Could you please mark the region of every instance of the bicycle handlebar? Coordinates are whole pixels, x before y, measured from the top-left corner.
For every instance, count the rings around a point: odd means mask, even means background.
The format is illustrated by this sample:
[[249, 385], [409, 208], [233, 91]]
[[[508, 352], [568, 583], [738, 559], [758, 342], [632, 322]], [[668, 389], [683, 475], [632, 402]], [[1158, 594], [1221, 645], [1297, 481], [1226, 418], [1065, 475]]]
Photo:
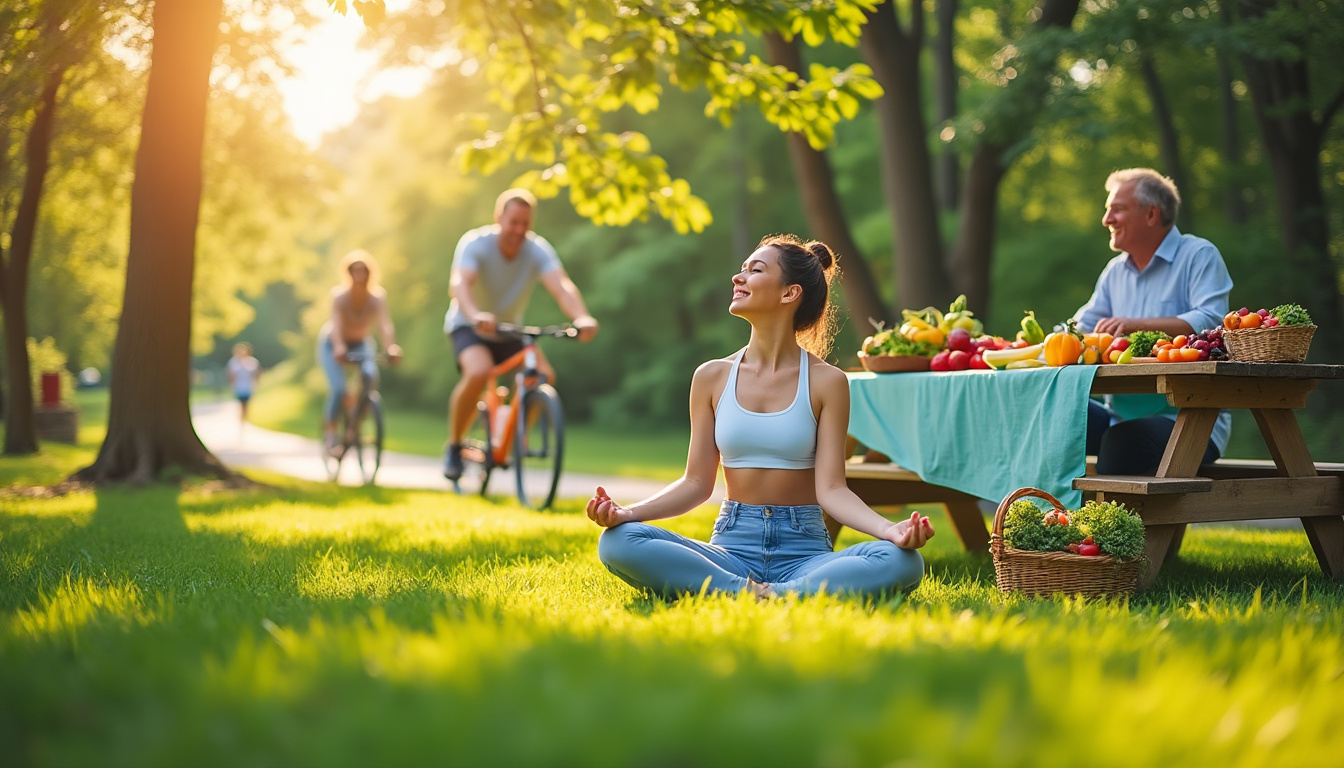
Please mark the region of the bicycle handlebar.
[[547, 336], [559, 338], [567, 337], [576, 338], [579, 334], [579, 329], [572, 324], [561, 324], [542, 327], [515, 324], [511, 323], [496, 323], [496, 332], [520, 336], [540, 337]]
[[[343, 362], [350, 364], [362, 363], [370, 356], [362, 349], [360, 350], [348, 350], [342, 359]], [[388, 362], [390, 357], [383, 351], [379, 351], [373, 357], [374, 361], [380, 365]]]

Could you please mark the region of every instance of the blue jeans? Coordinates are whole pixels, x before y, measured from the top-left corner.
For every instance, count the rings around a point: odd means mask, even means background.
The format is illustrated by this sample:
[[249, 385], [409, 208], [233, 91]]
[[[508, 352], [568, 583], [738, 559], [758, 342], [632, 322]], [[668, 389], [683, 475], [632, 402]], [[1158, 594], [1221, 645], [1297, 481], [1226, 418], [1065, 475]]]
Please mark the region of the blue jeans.
[[[317, 345], [317, 356], [328, 381], [329, 388], [324, 408], [324, 416], [327, 422], [336, 422], [340, 404], [345, 398], [346, 380], [343, 363], [335, 359], [333, 344], [328, 334], [322, 334]], [[360, 342], [346, 346], [349, 352], [359, 352], [363, 354], [361, 365], [361, 373], [369, 378], [371, 387], [376, 387], [378, 380], [378, 370], [375, 344], [371, 338], [367, 338]]]
[[724, 500], [708, 544], [641, 522], [629, 522], [603, 531], [598, 544], [599, 558], [611, 572], [634, 587], [669, 596], [705, 591], [734, 593], [748, 589], [748, 579], [770, 584], [776, 593], [810, 594], [824, 592], [869, 596], [913, 590], [922, 580], [923, 559], [917, 551], [902, 549], [887, 541], [864, 542], [835, 552], [826, 530], [821, 508], [816, 505], [792, 506], [757, 506]]
[[[1089, 400], [1089, 407], [1086, 440], [1086, 453], [1097, 456], [1097, 473], [1108, 475], [1155, 475], [1175, 425], [1175, 420], [1162, 416], [1151, 416], [1112, 422], [1113, 416], [1108, 408], [1094, 400]], [[1208, 464], [1220, 459], [1220, 452], [1211, 438], [1201, 463]]]

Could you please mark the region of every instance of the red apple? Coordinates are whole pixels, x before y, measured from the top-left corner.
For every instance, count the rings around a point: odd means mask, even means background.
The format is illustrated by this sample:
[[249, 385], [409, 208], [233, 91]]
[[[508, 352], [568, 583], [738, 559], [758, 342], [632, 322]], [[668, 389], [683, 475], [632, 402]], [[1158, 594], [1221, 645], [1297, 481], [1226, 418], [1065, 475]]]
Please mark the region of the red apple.
[[952, 350], [949, 355], [948, 362], [948, 370], [955, 371], [967, 370], [970, 366], [971, 355], [968, 352], [960, 350]]
[[1109, 363], [1114, 363], [1125, 350], [1130, 346], [1129, 338], [1121, 336], [1114, 339], [1103, 355], [1103, 361]]
[[946, 345], [947, 349], [955, 351], [970, 352], [972, 348], [972, 344], [970, 334], [966, 329], [960, 328], [953, 328], [948, 335]]
[[950, 370], [949, 363], [949, 358], [952, 352], [946, 349], [939, 352], [931, 359], [930, 366], [930, 370], [936, 372], [944, 372]]
[[982, 370], [987, 370], [991, 369], [991, 366], [983, 360], [983, 349], [982, 351], [978, 351], [971, 356], [969, 364], [969, 369]]

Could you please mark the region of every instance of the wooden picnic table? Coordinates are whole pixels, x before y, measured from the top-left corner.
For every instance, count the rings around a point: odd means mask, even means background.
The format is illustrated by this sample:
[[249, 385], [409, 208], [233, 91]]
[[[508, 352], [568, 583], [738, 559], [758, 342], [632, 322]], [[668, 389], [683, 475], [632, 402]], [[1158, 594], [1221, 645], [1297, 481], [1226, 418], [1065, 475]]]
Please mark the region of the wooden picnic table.
[[[1337, 465], [1326, 468], [1313, 461], [1293, 411], [1302, 407], [1320, 379], [1344, 379], [1344, 366], [1308, 364], [1209, 362], [1096, 365], [1090, 388], [1091, 394], [1165, 394], [1168, 404], [1178, 409], [1176, 423], [1155, 477], [1083, 475], [1072, 480], [1072, 488], [1101, 500], [1117, 500], [1136, 510], [1145, 521], [1148, 566], [1139, 586], [1150, 585], [1166, 559], [1178, 550], [1186, 525], [1195, 522], [1230, 522], [1259, 519], [1299, 518], [1325, 574], [1344, 580], [1344, 470]], [[856, 458], [846, 466], [849, 485], [870, 504], [944, 502], [956, 535], [969, 550], [984, 550], [988, 538], [983, 518], [966, 492], [921, 481], [918, 475], [893, 465], [867, 464]], [[1221, 461], [1214, 465], [1200, 466], [1216, 419], [1221, 409], [1250, 409], [1272, 455], [1274, 463]], [[981, 376], [1014, 376], [1016, 372], [996, 372]]]
[[[1187, 523], [1228, 522], [1261, 519], [1299, 518], [1323, 571], [1334, 579], [1344, 579], [1344, 478], [1337, 474], [1321, 475], [1304, 440], [1294, 410], [1305, 407], [1308, 395], [1322, 379], [1344, 379], [1344, 365], [1220, 362], [1207, 361], [1171, 364], [1153, 363], [1100, 366], [1091, 387], [1094, 394], [1162, 394], [1178, 411], [1175, 425], [1155, 477], [1087, 476], [1075, 479], [1073, 486], [1102, 500], [1118, 500], [1137, 510], [1145, 522], [1147, 567], [1139, 586], [1151, 585], [1165, 560], [1177, 552]], [[1229, 466], [1216, 477], [1201, 476], [1201, 462], [1220, 409], [1248, 409], [1252, 413], [1272, 457], [1277, 476], [1257, 468]]]

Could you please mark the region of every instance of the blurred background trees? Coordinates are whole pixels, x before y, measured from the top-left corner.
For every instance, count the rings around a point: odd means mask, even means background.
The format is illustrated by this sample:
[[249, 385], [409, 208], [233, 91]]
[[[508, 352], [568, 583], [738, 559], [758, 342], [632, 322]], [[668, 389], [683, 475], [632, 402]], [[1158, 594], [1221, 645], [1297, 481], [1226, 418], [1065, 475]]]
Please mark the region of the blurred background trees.
[[[1344, 73], [1335, 60], [1344, 40], [1344, 5], [1323, 0], [1201, 2], [1172, 0], [846, 3], [833, 24], [825, 8], [764, 1], [737, 18], [718, 4], [641, 3], [650, 16], [621, 17], [635, 5], [418, 0], [398, 5], [351, 4], [378, 22], [369, 36], [389, 64], [422, 67], [432, 74], [421, 94], [368, 103], [352, 123], [310, 147], [292, 138], [274, 86], [284, 75], [284, 45], [310, 20], [298, 0], [227, 4], [211, 79], [193, 293], [191, 350], [201, 370], [221, 365], [235, 339], [252, 341], [262, 361], [320, 389], [311, 351], [340, 255], [361, 246], [379, 257], [407, 359], [384, 379], [387, 396], [441, 415], [456, 372], [442, 330], [452, 249], [463, 231], [488, 221], [494, 195], [520, 178], [543, 195], [535, 228], [553, 242], [604, 328], [592, 345], [550, 345], [570, 416], [618, 428], [684, 425], [689, 376], [696, 363], [740, 346], [745, 326], [725, 312], [731, 273], [761, 235], [788, 230], [838, 243], [847, 275], [840, 299], [850, 309], [834, 357], [847, 365], [870, 323], [965, 292], [991, 332], [1011, 335], [1024, 308], [1057, 323], [1085, 300], [1110, 253], [1099, 223], [1108, 172], [1147, 164], [1177, 178], [1186, 202], [1178, 225], [1220, 245], [1236, 283], [1233, 304], [1257, 307], [1297, 300], [1320, 324], [1312, 359], [1342, 363], [1340, 258], [1344, 245], [1344, 138], [1336, 118], [1344, 98]], [[147, 23], [141, 3], [100, 7], [100, 41], [68, 68], [56, 99], [45, 186], [32, 240], [26, 336], [53, 337], [73, 367], [108, 368], [124, 285], [131, 185], [147, 69]], [[29, 166], [24, 143], [38, 116], [42, 78], [5, 45], [0, 113], [0, 251], [13, 264], [17, 214]], [[0, 37], [19, 40], [54, 2], [7, 3]], [[550, 300], [538, 293], [534, 321], [560, 319]], [[1323, 388], [1312, 408], [1339, 410], [1341, 393]], [[801, 74], [792, 84], [771, 63]]]

